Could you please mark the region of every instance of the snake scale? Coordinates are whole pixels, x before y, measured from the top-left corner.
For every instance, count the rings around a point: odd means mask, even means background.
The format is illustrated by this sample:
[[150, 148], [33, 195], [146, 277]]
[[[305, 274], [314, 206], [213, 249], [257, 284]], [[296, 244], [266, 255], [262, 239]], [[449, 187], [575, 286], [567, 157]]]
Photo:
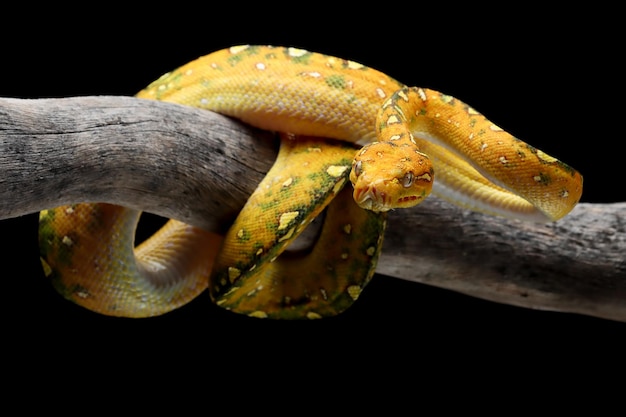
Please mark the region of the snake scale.
[[[471, 107], [455, 98], [426, 88], [408, 87], [381, 72], [358, 63], [296, 48], [242, 45], [211, 53], [162, 76], [136, 95], [140, 98], [166, 101], [214, 111], [280, 134], [279, 157], [223, 237], [171, 220], [150, 238], [135, 248], [134, 235], [141, 212], [108, 204], [79, 203], [40, 212], [40, 244], [43, 267], [55, 287], [64, 297], [98, 313], [115, 316], [145, 317], [163, 314], [185, 304], [207, 289], [213, 301], [226, 309], [253, 317], [286, 319], [317, 318], [339, 314], [354, 302], [373, 275], [382, 244], [387, 211], [416, 206], [432, 192], [460, 206], [494, 215], [534, 221], [555, 221], [570, 212], [582, 195], [582, 177], [576, 170], [502, 130]], [[289, 251], [288, 245], [321, 213], [325, 219], [313, 247]]]

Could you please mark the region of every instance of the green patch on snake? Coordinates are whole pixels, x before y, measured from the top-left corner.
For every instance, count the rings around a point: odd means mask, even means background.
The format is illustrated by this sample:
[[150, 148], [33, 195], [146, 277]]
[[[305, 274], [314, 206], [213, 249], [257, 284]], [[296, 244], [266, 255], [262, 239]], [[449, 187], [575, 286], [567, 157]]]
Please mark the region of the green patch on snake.
[[160, 100], [164, 94], [168, 93], [172, 86], [171, 84], [178, 84], [183, 76], [183, 74], [177, 71], [171, 72], [165, 74], [153, 83], [148, 86], [146, 90], [154, 90], [156, 99]]
[[239, 52], [240, 54], [244, 54], [248, 56], [252, 56], [257, 55], [259, 54], [260, 46], [258, 45], [248, 45], [247, 47]]
[[[77, 237], [71, 238], [68, 236], [59, 236], [56, 231], [53, 224], [55, 216], [54, 209], [45, 211], [40, 214], [39, 227], [39, 238], [40, 256], [46, 260], [51, 257], [56, 260], [57, 265], [72, 266], [73, 250], [74, 246], [75, 248]], [[48, 264], [48, 268], [53, 269], [53, 265]]]
[[238, 55], [233, 55], [231, 56], [226, 60], [228, 64], [232, 67], [236, 66], [237, 64], [243, 60], [243, 56], [236, 54]]
[[454, 105], [455, 101], [455, 99], [453, 96], [441, 93], [439, 95], [442, 102], [450, 105]]
[[237, 239], [242, 242], [246, 242], [250, 240], [251, 236], [251, 234], [248, 230], [241, 228], [237, 233]]
[[331, 75], [327, 77], [326, 76], [325, 81], [328, 86], [332, 88], [342, 89], [342, 90], [346, 88], [346, 83], [345, 79], [343, 75]]
[[287, 58], [293, 62], [299, 64], [309, 65], [310, 58], [313, 54], [310, 52], [302, 49], [292, 48], [284, 48], [284, 52]]
[[354, 94], [350, 94], [346, 99], [346, 103], [350, 104], [357, 103], [357, 106], [361, 101], [361, 99], [355, 95]]
[[551, 177], [547, 174], [543, 173], [539, 173], [539, 174], [534, 176], [533, 179], [538, 183], [544, 185], [548, 185], [552, 182]]
[[567, 164], [559, 160], [558, 159], [555, 163], [561, 167], [573, 176], [574, 175], [578, 172], [573, 168]]

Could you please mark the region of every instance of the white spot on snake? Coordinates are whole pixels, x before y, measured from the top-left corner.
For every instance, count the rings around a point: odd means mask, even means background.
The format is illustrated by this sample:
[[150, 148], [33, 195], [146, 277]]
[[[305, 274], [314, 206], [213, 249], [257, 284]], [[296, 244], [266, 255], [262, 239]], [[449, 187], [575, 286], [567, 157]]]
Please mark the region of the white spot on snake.
[[490, 130], [493, 131], [503, 131], [503, 129], [498, 126], [494, 124], [491, 124], [489, 127]]
[[397, 124], [401, 123], [401, 122], [397, 115], [393, 114], [395, 115], [390, 115], [387, 120], [387, 124]]
[[293, 182], [293, 177], [291, 177], [289, 178], [283, 182], [282, 187], [285, 188], [290, 186]]
[[487, 143], [482, 143], [480, 149], [481, 152], [485, 150], [488, 146]]
[[500, 155], [499, 160], [502, 164], [507, 164], [508, 162], [508, 161], [505, 156], [501, 156]]
[[378, 97], [382, 99], [386, 97], [386, 95], [383, 89], [379, 88], [376, 88], [376, 93], [378, 96]]
[[62, 243], [66, 245], [67, 246], [71, 246], [73, 245], [73, 241], [66, 235], [62, 238]]
[[348, 168], [348, 166], [341, 166], [333, 165], [328, 167], [326, 171], [328, 175], [334, 178], [342, 177]]
[[427, 96], [425, 92], [422, 88], [418, 88], [420, 89], [417, 89], [417, 93], [422, 101], [426, 101], [427, 100]]
[[209, 102], [210, 101], [206, 98], [201, 98], [200, 101], [200, 105], [203, 106], [208, 104]]
[[266, 313], [262, 311], [258, 310], [249, 314], [250, 317], [259, 318], [266, 318], [268, 317], [267, 313]]
[[348, 235], [351, 234], [352, 226], [351, 224], [347, 224], [343, 226], [343, 232]]
[[306, 71], [301, 73], [300, 74], [300, 75], [307, 76], [314, 78], [321, 78], [322, 76], [322, 74], [316, 71]]
[[288, 55], [292, 57], [300, 57], [308, 53], [308, 51], [304, 49], [289, 47], [287, 51], [288, 51]]
[[349, 258], [349, 254], [347, 253], [343, 253], [340, 255], [342, 260], [347, 260]]
[[258, 63], [255, 65], [256, 69], [260, 70], [264, 70], [266, 69], [266, 65], [263, 63]]
[[569, 192], [566, 190], [562, 190], [561, 195], [562, 198], [567, 198], [569, 196]]
[[237, 286], [234, 286], [232, 287], [223, 295], [227, 296], [239, 290], [241, 288]]
[[473, 140], [474, 136], [474, 134], [475, 133], [471, 132], [468, 137], [469, 140]]
[[364, 65], [357, 62], [352, 61], [348, 60], [347, 63], [347, 67], [350, 69], [360, 69], [364, 68]]
[[228, 270], [228, 276], [231, 283], [235, 281], [241, 275], [241, 271], [237, 268], [233, 267], [229, 267]]
[[314, 312], [308, 312], [306, 316], [309, 319], [320, 319], [323, 317], [319, 314]]
[[402, 136], [398, 134], [394, 135], [393, 135], [388, 139], [389, 141], [393, 141], [401, 139]]
[[470, 115], [480, 115], [480, 113], [473, 108], [472, 107], [468, 107], [467, 109], [467, 113]]
[[256, 256], [260, 256], [263, 252], [264, 251], [263, 248], [259, 248], [261, 249], [258, 249], [256, 253], [255, 252]]
[[360, 286], [356, 285], [352, 285], [347, 288], [347, 291], [351, 298], [356, 301], [359, 297], [362, 290]]
[[74, 212], [74, 208], [72, 206], [68, 206], [65, 210], [65, 213], [68, 214], [73, 214]]
[[319, 288], [321, 289], [319, 290], [321, 294], [323, 299], [326, 300], [328, 299], [327, 291], [323, 288]]
[[557, 159], [548, 155], [540, 150], [537, 150], [537, 157], [544, 161], [549, 163], [553, 163], [558, 161]]
[[249, 45], [240, 45], [236, 46], [233, 46], [229, 48], [229, 52], [232, 54], [236, 54], [249, 48]]
[[193, 69], [189, 68], [191, 69], [187, 69], [184, 74], [185, 76], [189, 76], [193, 74]]
[[399, 92], [398, 90], [397, 96], [401, 98], [403, 101], [408, 102], [409, 100], [409, 99], [406, 93], [402, 90], [400, 90]]
[[441, 99], [444, 103], [449, 104], [454, 101], [454, 97], [450, 96], [451, 95], [442, 94], [441, 97]]
[[280, 216], [279, 221], [278, 230], [280, 231], [286, 229], [295, 218], [299, 215], [299, 211], [291, 211], [293, 212], [288, 212], [284, 213]]
[[89, 292], [85, 289], [84, 288], [80, 288], [74, 292], [79, 298], [85, 299], [89, 297], [90, 296]]

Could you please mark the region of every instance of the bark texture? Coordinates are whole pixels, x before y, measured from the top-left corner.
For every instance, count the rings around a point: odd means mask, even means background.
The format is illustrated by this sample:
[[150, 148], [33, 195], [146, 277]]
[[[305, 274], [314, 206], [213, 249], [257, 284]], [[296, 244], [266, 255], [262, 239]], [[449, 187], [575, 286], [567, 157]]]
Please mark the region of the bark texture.
[[[80, 202], [105, 202], [123, 205], [183, 221], [221, 234], [272, 164], [276, 154], [276, 143], [272, 135], [217, 114], [177, 105], [126, 97], [78, 97], [74, 98], [27, 100], [0, 98], [0, 218], [11, 218], [64, 204]], [[391, 212], [383, 251], [377, 273], [449, 289], [485, 299], [524, 307], [577, 313], [626, 322], [626, 203], [602, 204], [581, 203], [565, 218], [553, 224], [540, 225], [500, 219], [466, 211], [432, 197], [417, 208]]]

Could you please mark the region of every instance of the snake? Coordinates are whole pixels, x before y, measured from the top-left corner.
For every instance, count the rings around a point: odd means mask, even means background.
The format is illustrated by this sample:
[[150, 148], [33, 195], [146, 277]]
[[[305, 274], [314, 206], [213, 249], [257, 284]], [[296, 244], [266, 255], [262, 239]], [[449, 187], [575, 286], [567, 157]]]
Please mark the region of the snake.
[[[353, 61], [289, 46], [239, 45], [212, 52], [168, 72], [135, 95], [138, 99], [159, 100], [213, 111], [278, 135], [279, 147], [277, 159], [223, 236], [171, 219], [148, 239], [135, 247], [134, 236], [142, 212], [106, 203], [78, 203], [40, 211], [39, 241], [43, 270], [61, 296], [99, 314], [135, 318], [157, 316], [181, 307], [207, 290], [214, 303], [233, 312], [257, 318], [286, 319], [314, 319], [338, 315], [354, 304], [373, 276], [381, 250], [388, 211], [415, 207], [432, 193], [463, 208], [492, 215], [537, 222], [555, 222], [571, 211], [582, 196], [582, 176], [577, 170], [508, 133], [461, 100], [425, 87], [410, 87], [377, 70]], [[291, 245], [318, 218], [322, 223], [312, 246], [298, 249]]]

